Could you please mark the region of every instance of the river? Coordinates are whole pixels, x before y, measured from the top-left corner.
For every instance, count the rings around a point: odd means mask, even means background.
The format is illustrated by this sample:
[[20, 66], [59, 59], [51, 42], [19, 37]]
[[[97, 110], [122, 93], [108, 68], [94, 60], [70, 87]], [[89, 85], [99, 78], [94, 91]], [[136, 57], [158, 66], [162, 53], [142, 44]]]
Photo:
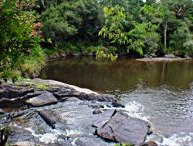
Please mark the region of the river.
[[193, 146], [193, 61], [159, 62], [141, 62], [124, 58], [120, 59], [115, 62], [103, 61], [97, 61], [91, 58], [70, 58], [58, 61], [52, 61], [47, 65], [46, 69], [42, 71], [40, 77], [46, 79], [53, 79], [78, 86], [88, 88], [103, 93], [109, 93], [117, 95], [117, 98], [120, 98], [121, 102], [126, 105], [125, 110], [127, 110], [131, 116], [137, 117], [148, 121], [152, 124], [152, 129], [155, 134], [147, 139], [155, 139], [160, 145], [177, 146]]

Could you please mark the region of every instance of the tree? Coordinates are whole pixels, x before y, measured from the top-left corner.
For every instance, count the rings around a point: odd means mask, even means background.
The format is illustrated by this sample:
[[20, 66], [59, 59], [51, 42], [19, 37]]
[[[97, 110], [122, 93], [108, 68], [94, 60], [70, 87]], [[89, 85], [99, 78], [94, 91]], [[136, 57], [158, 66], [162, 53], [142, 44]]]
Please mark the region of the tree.
[[[185, 46], [188, 44], [190, 44], [187, 46], [190, 46], [192, 38], [192, 34], [190, 30], [190, 26], [192, 23], [190, 19], [191, 19], [192, 14], [189, 13], [192, 11], [193, 1], [189, 0], [182, 0], [184, 1], [176, 0], [161, 0], [160, 3], [160, 11], [162, 22], [161, 21], [163, 27], [164, 49], [166, 52], [168, 51], [177, 55], [190, 54], [187, 51]], [[160, 28], [160, 32], [162, 30], [161, 26]]]
[[[12, 78], [14, 82], [18, 76], [26, 75], [27, 76], [34, 76], [39, 70], [44, 63], [45, 63], [44, 54], [39, 45], [41, 32], [39, 30], [41, 26], [41, 23], [37, 23], [37, 18], [35, 14], [31, 9], [30, 5], [32, 4], [32, 1], [23, 1], [18, 4], [18, 0], [1, 0], [0, 3], [0, 43], [1, 41], [0, 47], [1, 51], [0, 58], [0, 74], [1, 78]], [[26, 62], [31, 60], [31, 61], [28, 65]]]
[[[100, 13], [99, 8], [100, 10], [100, 7], [97, 1], [98, 0], [82, 0], [80, 1], [76, 0], [70, 1], [65, 0], [61, 1], [49, 1], [49, 5], [47, 0], [46, 2], [45, 0], [46, 10], [42, 13], [43, 33], [46, 39], [51, 39], [52, 41], [52, 47], [54, 48], [61, 49], [68, 48], [72, 49], [71, 44], [73, 45], [77, 43], [78, 42], [84, 42], [95, 43], [98, 38], [98, 33], [101, 27], [101, 20], [99, 19]], [[67, 48], [66, 44], [67, 45], [70, 44]], [[78, 51], [82, 51], [81, 49]]]
[[104, 7], [105, 23], [105, 24], [99, 33], [100, 36], [101, 34], [104, 38], [108, 38], [111, 42], [111, 43], [116, 44], [123, 45], [121, 44], [126, 44], [128, 42], [127, 33], [126, 31], [125, 33], [126, 21], [126, 17], [124, 8], [123, 8], [118, 5], [114, 6], [116, 7]]
[[[131, 18], [125, 14], [128, 14], [132, 12], [127, 13], [124, 8], [119, 6], [120, 5], [117, 5], [113, 7], [104, 7], [105, 20], [105, 24], [104, 26], [99, 33], [100, 36], [101, 34], [104, 38], [108, 38], [111, 44], [116, 46], [117, 47], [121, 48], [125, 48], [125, 52], [129, 53], [132, 50], [137, 52], [141, 55], [143, 55], [144, 51], [148, 54], [152, 54], [155, 53], [151, 50], [154, 50], [157, 46], [158, 38], [159, 40], [158, 35], [156, 32], [157, 27], [156, 25], [151, 23], [152, 22], [148, 20], [141, 22], [137, 17], [135, 18], [132, 16], [135, 14], [131, 14]], [[142, 15], [140, 10], [139, 12], [141, 16]], [[146, 13], [144, 10], [143, 15]]]

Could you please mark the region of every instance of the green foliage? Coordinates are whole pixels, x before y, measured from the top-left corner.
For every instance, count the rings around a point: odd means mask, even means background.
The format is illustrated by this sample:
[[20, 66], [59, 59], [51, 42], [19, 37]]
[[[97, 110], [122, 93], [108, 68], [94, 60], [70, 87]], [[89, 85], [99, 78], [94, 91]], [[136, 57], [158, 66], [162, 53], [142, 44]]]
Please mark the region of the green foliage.
[[66, 45], [66, 43], [70, 43], [73, 44], [77, 42], [84, 41], [95, 42], [98, 37], [98, 32], [100, 29], [100, 25], [101, 20], [99, 18], [100, 11], [99, 10], [99, 5], [96, 0], [85, 0], [77, 1], [79, 0], [68, 1], [62, 0], [64, 1], [49, 1], [49, 3], [51, 3], [47, 9], [42, 13], [42, 16], [43, 28], [42, 28], [44, 36], [47, 39], [51, 39], [53, 48], [64, 48]]
[[123, 8], [118, 5], [114, 6], [116, 7], [104, 7], [105, 20], [105, 24], [104, 26], [99, 33], [99, 35], [104, 36], [102, 37], [107, 38], [112, 42], [110, 43], [121, 44], [119, 45], [126, 44], [128, 42], [127, 33], [125, 31], [126, 19], [125, 19], [126, 17], [124, 8]]
[[[145, 50], [147, 54], [153, 54], [158, 46], [157, 43], [159, 39], [158, 34], [156, 31], [157, 29], [157, 25], [153, 24], [150, 22], [144, 22], [140, 23], [134, 20], [131, 22], [128, 21], [126, 15], [124, 8], [120, 7], [117, 5], [114, 7], [109, 7], [111, 8], [104, 7], [104, 11], [105, 17], [106, 18], [104, 27], [103, 27], [99, 33], [100, 36], [101, 34], [104, 38], [108, 38], [110, 40], [111, 44], [119, 45], [121, 47], [127, 46], [126, 48], [126, 52], [129, 53], [131, 49], [137, 52], [141, 55], [143, 55], [144, 50]], [[126, 25], [130, 23], [131, 23], [130, 28]]]
[[[156, 25], [149, 23], [151, 22], [147, 23], [144, 22], [140, 24], [135, 22], [134, 25], [134, 29], [133, 29], [128, 33], [130, 37], [129, 41], [130, 45], [128, 47], [128, 53], [130, 49], [131, 50], [136, 50], [141, 55], [143, 55], [144, 51], [147, 51], [145, 53], [150, 55], [155, 53], [155, 52], [157, 48], [157, 43], [159, 39], [158, 34], [156, 31], [157, 27]], [[146, 47], [146, 50], [145, 49]]]
[[[159, 6], [161, 10], [160, 13], [161, 13], [161, 17], [160, 18], [162, 19], [160, 27], [160, 35], [164, 37], [166, 42], [165, 43], [164, 51], [167, 52], [173, 53], [177, 55], [182, 55], [187, 54], [192, 55], [192, 38], [193, 40], [192, 34], [193, 34], [191, 29], [190, 29], [192, 24], [191, 19], [192, 14], [191, 14], [193, 7], [193, 1], [189, 0], [179, 1], [181, 0], [173, 0], [165, 1], [167, 0], [162, 0], [160, 6]], [[165, 30], [166, 32], [165, 37], [163, 31]]]
[[41, 90], [47, 90], [48, 88], [48, 86], [44, 84], [37, 83], [36, 82], [35, 87]]
[[[19, 4], [17, 0], [6, 0], [2, 1], [2, 0], [0, 2], [0, 43], [1, 41], [0, 48], [1, 52], [0, 57], [0, 70], [1, 78], [11, 78], [15, 82], [19, 76], [20, 76], [24, 73], [30, 75], [24, 71], [26, 70], [23, 70], [22, 65], [29, 59], [33, 60], [35, 59], [39, 59], [38, 66], [40, 66], [45, 63], [44, 62], [44, 57], [42, 57], [40, 62], [40, 58], [38, 58], [38, 54], [41, 50], [39, 44], [41, 39], [39, 34], [41, 33], [40, 31], [41, 23], [36, 23], [38, 18], [34, 11], [31, 10], [30, 5], [34, 2], [29, 0], [25, 1], [21, 1], [23, 2]], [[39, 69], [41, 68], [37, 68], [35, 69]]]
[[187, 25], [183, 22], [181, 26], [178, 27], [170, 37], [170, 45], [172, 48], [172, 49], [168, 51], [170, 51], [177, 55], [183, 55], [187, 54], [188, 55], [192, 55], [193, 51], [193, 33], [192, 35]]
[[100, 60], [107, 59], [112, 60], [110, 61], [115, 61], [118, 57], [118, 55], [114, 53], [116, 50], [116, 48], [111, 46], [108, 46], [108, 48], [101, 45], [97, 46], [91, 46], [86, 48], [87, 51], [89, 52], [93, 52], [93, 55], [95, 52], [96, 56], [96, 59]]
[[39, 47], [39, 48], [32, 49], [30, 55], [26, 57], [27, 56], [21, 56], [20, 61], [21, 62], [20, 65], [20, 69], [23, 74], [23, 76], [28, 77], [28, 76], [31, 77], [36, 77], [39, 73], [40, 69], [45, 65], [45, 55], [43, 50]]
[[[68, 54], [96, 54], [97, 58], [109, 58], [116, 61], [117, 54], [122, 54], [135, 53], [141, 56], [167, 53], [171, 53], [182, 56], [185, 55], [193, 55], [193, 0], [146, 0], [146, 2], [141, 0], [55, 0], [23, 0], [19, 3], [18, 0], [0, 0], [0, 48], [1, 52], [0, 57], [0, 74], [2, 78], [11, 78], [15, 81], [20, 76], [27, 76], [34, 77], [45, 63], [45, 56], [39, 44], [41, 43], [42, 47], [49, 48], [44, 51], [49, 54], [64, 52]], [[40, 18], [33, 10], [36, 10], [41, 16]], [[42, 38], [40, 29], [44, 33]], [[38, 22], [41, 17], [42, 24]]]
[[84, 54], [88, 54], [98, 51], [98, 54], [103, 54], [103, 50], [92, 46], [105, 46], [108, 48], [112, 46], [118, 49], [114, 53], [124, 54], [133, 52], [137, 52], [140, 56], [147, 55], [151, 55], [170, 52], [178, 55], [189, 54], [193, 54], [192, 47], [193, 21], [193, 0], [162, 0], [158, 1], [154, 0], [146, 0], [146, 2], [139, 0], [98, 0], [100, 1], [92, 0], [74, 0], [70, 1], [66, 0], [44, 0], [45, 10], [42, 15], [43, 24], [43, 33], [46, 40], [51, 39], [52, 45], [48, 44], [47, 48], [51, 46], [51, 47], [68, 52], [80, 52]]

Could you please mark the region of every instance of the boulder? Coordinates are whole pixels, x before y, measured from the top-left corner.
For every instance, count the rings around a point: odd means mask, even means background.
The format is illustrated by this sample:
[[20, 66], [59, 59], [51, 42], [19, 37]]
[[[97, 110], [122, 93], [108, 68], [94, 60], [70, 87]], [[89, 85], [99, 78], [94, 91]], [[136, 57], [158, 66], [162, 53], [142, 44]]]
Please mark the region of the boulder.
[[82, 100], [89, 100], [87, 101], [92, 100], [103, 102], [113, 102], [111, 103], [117, 102], [117, 101], [114, 95], [105, 94], [97, 95], [91, 94], [86, 94], [82, 93], [76, 97]]
[[9, 107], [14, 108], [21, 107], [25, 104], [24, 103], [20, 98], [11, 99], [5, 98], [1, 98], [0, 101], [0, 108], [4, 108]]
[[[53, 93], [55, 97], [56, 97], [61, 101], [65, 100], [71, 97], [76, 97], [81, 100], [91, 100], [100, 101], [109, 102], [116, 103], [117, 100], [116, 99], [114, 95], [105, 94], [97, 95], [93, 93], [89, 94], [81, 92], [79, 92], [74, 89], [65, 87], [64, 89], [64, 87], [62, 88], [57, 91]], [[114, 104], [117, 105], [119, 104]]]
[[60, 88], [58, 91], [53, 93], [55, 97], [56, 97], [60, 100], [67, 99], [64, 97], [68, 97], [79, 96], [80, 94], [81, 93], [76, 91], [76, 90], [69, 88]]
[[104, 124], [108, 122], [115, 112], [115, 110], [111, 109], [107, 110], [106, 110], [102, 112], [102, 113], [97, 115], [97, 117], [95, 121], [92, 125], [93, 127], [97, 128], [101, 128]]
[[48, 105], [57, 103], [58, 101], [53, 95], [52, 93], [45, 91], [43, 92], [42, 93], [42, 94], [38, 96], [31, 98], [27, 100], [26, 99], [26, 103], [32, 106], [37, 107]]
[[11, 128], [11, 132], [12, 132], [10, 136], [9, 137], [9, 141], [10, 139], [9, 143], [13, 144], [11, 145], [15, 145], [17, 144], [19, 146], [21, 145], [22, 146], [28, 142], [31, 144], [33, 142], [38, 140], [32, 135], [32, 133], [24, 128], [20, 128], [20, 127], [15, 126]]
[[76, 140], [75, 144], [78, 146], [108, 146], [108, 144], [101, 139], [100, 138], [90, 137], [80, 137], [82, 138], [78, 138], [78, 140]]
[[14, 144], [12, 145], [15, 146], [35, 146], [35, 143], [30, 142], [26, 141], [20, 141], [22, 142], [17, 142]]
[[49, 112], [48, 112], [44, 110], [45, 111], [40, 111], [38, 112], [39, 114], [44, 120], [47, 124], [53, 128], [55, 128], [56, 121], [55, 121], [54, 117], [50, 116], [48, 115], [50, 115]]
[[167, 58], [174, 58], [177, 57], [173, 54], [165, 54], [164, 57]]
[[0, 108], [0, 115], [3, 114], [5, 114], [5, 111], [4, 110]]
[[29, 93], [33, 93], [34, 92], [34, 88], [24, 86], [8, 85], [2, 85], [4, 86], [0, 86], [0, 98], [8, 98], [10, 99], [23, 96]]
[[27, 86], [17, 85], [4, 85], [0, 86], [0, 108], [7, 108], [5, 107], [11, 108], [9, 107], [14, 108], [23, 107], [25, 103], [25, 99], [26, 100], [33, 97], [37, 96], [41, 94], [40, 91], [36, 91], [35, 88], [30, 87], [26, 85]]
[[149, 128], [149, 127], [148, 123], [139, 119], [124, 115], [124, 114], [120, 112], [116, 112], [110, 119], [110, 120], [101, 127], [97, 128], [97, 135], [107, 140], [108, 140], [121, 143], [127, 143], [136, 145], [137, 144], [143, 143], [147, 134], [148, 134]]
[[95, 109], [94, 111], [93, 109], [93, 114], [101, 114], [103, 112], [99, 109]]
[[157, 143], [153, 141], [148, 141], [150, 142], [146, 142], [138, 145], [136, 146], [158, 146], [158, 144]]
[[125, 108], [125, 104], [124, 106], [123, 104], [118, 102], [118, 101], [114, 102], [112, 104], [113, 107], [124, 108]]

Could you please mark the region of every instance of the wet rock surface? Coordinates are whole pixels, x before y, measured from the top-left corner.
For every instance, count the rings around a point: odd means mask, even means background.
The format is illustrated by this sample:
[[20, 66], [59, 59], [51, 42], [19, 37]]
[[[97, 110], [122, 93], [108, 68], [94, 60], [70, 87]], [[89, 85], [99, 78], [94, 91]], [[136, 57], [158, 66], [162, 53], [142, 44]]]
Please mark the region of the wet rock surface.
[[5, 113], [5, 111], [4, 110], [0, 108], [0, 115]]
[[[100, 95], [87, 89], [83, 89], [61, 83], [57, 84], [57, 82], [45, 81], [47, 89], [40, 89], [35, 86], [37, 85], [29, 86], [13, 86], [6, 85], [6, 88], [10, 93], [10, 98], [6, 98], [9, 94], [6, 90], [1, 90], [0, 97], [0, 104], [4, 104], [2, 99], [10, 101], [11, 104], [6, 105], [5, 111], [7, 107], [12, 108], [12, 105], [20, 103], [17, 113], [14, 108], [7, 113], [0, 110], [0, 121], [1, 125], [6, 125], [9, 118], [9, 125], [11, 125], [11, 134], [9, 135], [8, 142], [13, 145], [23, 146], [28, 145], [53, 146], [95, 146], [106, 146], [113, 145], [118, 142], [127, 142], [131, 144], [138, 144], [144, 142], [149, 130], [149, 125], [144, 121], [128, 116], [126, 112], [120, 109], [104, 108], [107, 107], [112, 107], [113, 103], [117, 103], [115, 96], [109, 95]], [[119, 104], [114, 104], [119, 107], [124, 107]], [[23, 91], [16, 91], [16, 89], [21, 90]], [[0, 89], [4, 89], [3, 85]], [[16, 93], [14, 97], [13, 93]]]
[[42, 94], [35, 97], [31, 98], [27, 100], [26, 99], [26, 103], [32, 106], [36, 107], [43, 106], [51, 104], [54, 104], [58, 102], [59, 101], [55, 98], [57, 97], [54, 97], [52, 93], [45, 91], [41, 93]]
[[109, 121], [102, 126], [97, 128], [97, 135], [98, 135], [103, 138], [109, 140], [116, 142], [122, 143], [137, 144], [144, 142], [145, 138], [148, 133], [149, 129], [149, 125], [143, 121], [136, 118], [135, 118], [128, 116], [121, 112], [114, 112], [113, 116], [112, 116]]
[[99, 138], [93, 137], [80, 137], [82, 138], [78, 138], [75, 143], [76, 145], [81, 146], [108, 146], [108, 144], [103, 140]]

